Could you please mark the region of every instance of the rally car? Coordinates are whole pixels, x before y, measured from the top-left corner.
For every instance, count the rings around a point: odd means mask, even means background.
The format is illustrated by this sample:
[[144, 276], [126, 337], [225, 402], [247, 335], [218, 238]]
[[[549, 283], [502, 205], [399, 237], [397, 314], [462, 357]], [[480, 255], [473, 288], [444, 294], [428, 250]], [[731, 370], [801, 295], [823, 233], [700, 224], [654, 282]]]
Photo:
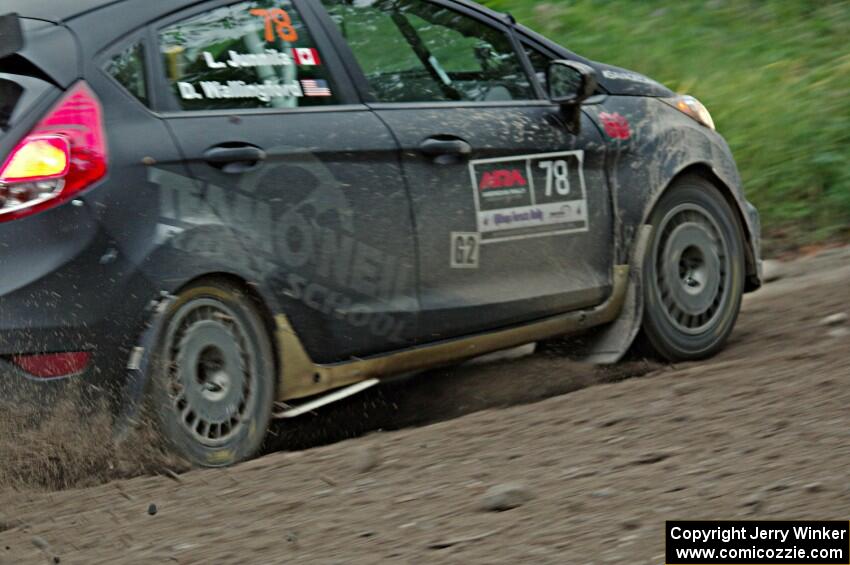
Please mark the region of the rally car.
[[760, 286], [758, 214], [745, 198], [733, 158], [704, 105], [635, 72], [590, 61], [520, 25], [512, 17], [464, 0], [77, 0], [4, 0], [0, 37], [0, 392], [7, 404], [31, 400], [51, 406], [74, 389], [111, 399], [117, 420], [149, 409], [169, 447], [196, 465], [227, 465], [257, 453], [272, 418], [293, 417], [372, 385], [382, 378], [454, 362], [535, 341], [591, 330], [580, 354], [593, 362], [616, 362], [636, 338], [665, 360], [697, 359], [717, 353], [733, 330], [743, 294]]

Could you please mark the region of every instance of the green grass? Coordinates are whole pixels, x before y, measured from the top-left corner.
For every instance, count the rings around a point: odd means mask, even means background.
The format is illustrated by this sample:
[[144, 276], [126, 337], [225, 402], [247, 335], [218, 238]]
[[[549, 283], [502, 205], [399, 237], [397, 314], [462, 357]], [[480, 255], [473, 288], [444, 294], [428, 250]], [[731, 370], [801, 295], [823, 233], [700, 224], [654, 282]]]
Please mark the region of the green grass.
[[528, 0], [483, 0], [486, 5], [498, 10], [509, 11], [521, 22], [586, 57], [645, 73], [677, 91], [694, 95], [710, 109], [719, 130], [732, 146], [748, 196], [760, 208], [767, 244], [775, 249], [850, 238], [850, 0], [553, 0], [545, 3]]

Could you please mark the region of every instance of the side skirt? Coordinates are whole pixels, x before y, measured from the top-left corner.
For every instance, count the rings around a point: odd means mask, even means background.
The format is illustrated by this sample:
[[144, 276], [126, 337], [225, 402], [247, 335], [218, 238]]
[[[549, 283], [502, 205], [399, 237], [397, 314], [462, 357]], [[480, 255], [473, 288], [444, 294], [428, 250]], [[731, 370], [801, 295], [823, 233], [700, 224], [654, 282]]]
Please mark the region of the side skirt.
[[615, 320], [622, 311], [629, 279], [629, 265], [616, 265], [613, 270], [613, 289], [608, 299], [597, 307], [567, 313], [512, 327], [401, 350], [363, 359], [328, 365], [315, 364], [310, 358], [286, 316], [282, 314], [276, 316], [278, 349], [280, 353], [280, 371], [278, 387], [278, 401], [315, 395], [332, 389], [372, 378], [381, 378], [396, 374], [445, 365], [523, 344], [580, 331]]

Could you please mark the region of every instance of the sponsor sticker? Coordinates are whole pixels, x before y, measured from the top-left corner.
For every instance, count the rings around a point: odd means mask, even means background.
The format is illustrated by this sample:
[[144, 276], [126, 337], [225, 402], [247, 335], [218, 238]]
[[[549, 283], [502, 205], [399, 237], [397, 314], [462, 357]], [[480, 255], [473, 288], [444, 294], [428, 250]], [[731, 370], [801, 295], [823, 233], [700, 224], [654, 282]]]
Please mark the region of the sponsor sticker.
[[469, 165], [477, 217], [477, 228], [482, 237], [482, 243], [510, 239], [582, 232], [589, 230], [586, 193], [583, 171], [584, 151], [570, 151], [566, 152], [539, 154], [471, 161]]
[[614, 113], [600, 112], [599, 118], [602, 123], [606, 133], [610, 137], [614, 139], [627, 140], [631, 138], [631, 131], [629, 122], [625, 117], [618, 113]]
[[630, 71], [605, 69], [602, 72], [603, 77], [612, 80], [618, 80], [636, 82], [652, 85], [659, 85], [656, 81], [642, 75]]

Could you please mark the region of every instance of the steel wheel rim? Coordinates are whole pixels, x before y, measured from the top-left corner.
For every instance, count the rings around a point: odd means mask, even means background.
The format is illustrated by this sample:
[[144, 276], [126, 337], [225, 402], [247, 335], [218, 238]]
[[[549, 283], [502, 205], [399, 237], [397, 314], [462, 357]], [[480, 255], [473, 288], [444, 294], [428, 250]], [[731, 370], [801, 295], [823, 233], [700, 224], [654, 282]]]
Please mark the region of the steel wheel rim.
[[182, 429], [196, 441], [208, 447], [218, 447], [227, 443], [242, 431], [253, 409], [257, 388], [256, 355], [250, 347], [245, 328], [231, 309], [217, 300], [204, 298], [192, 301], [180, 307], [170, 321], [166, 335], [168, 393], [170, 404]]
[[715, 221], [704, 208], [695, 204], [688, 203], [676, 206], [666, 214], [658, 226], [658, 236], [653, 247], [654, 267], [654, 290], [664, 316], [677, 330], [690, 335], [703, 333], [714, 324], [724, 310], [729, 298], [729, 285], [732, 261], [729, 251], [729, 242]]

